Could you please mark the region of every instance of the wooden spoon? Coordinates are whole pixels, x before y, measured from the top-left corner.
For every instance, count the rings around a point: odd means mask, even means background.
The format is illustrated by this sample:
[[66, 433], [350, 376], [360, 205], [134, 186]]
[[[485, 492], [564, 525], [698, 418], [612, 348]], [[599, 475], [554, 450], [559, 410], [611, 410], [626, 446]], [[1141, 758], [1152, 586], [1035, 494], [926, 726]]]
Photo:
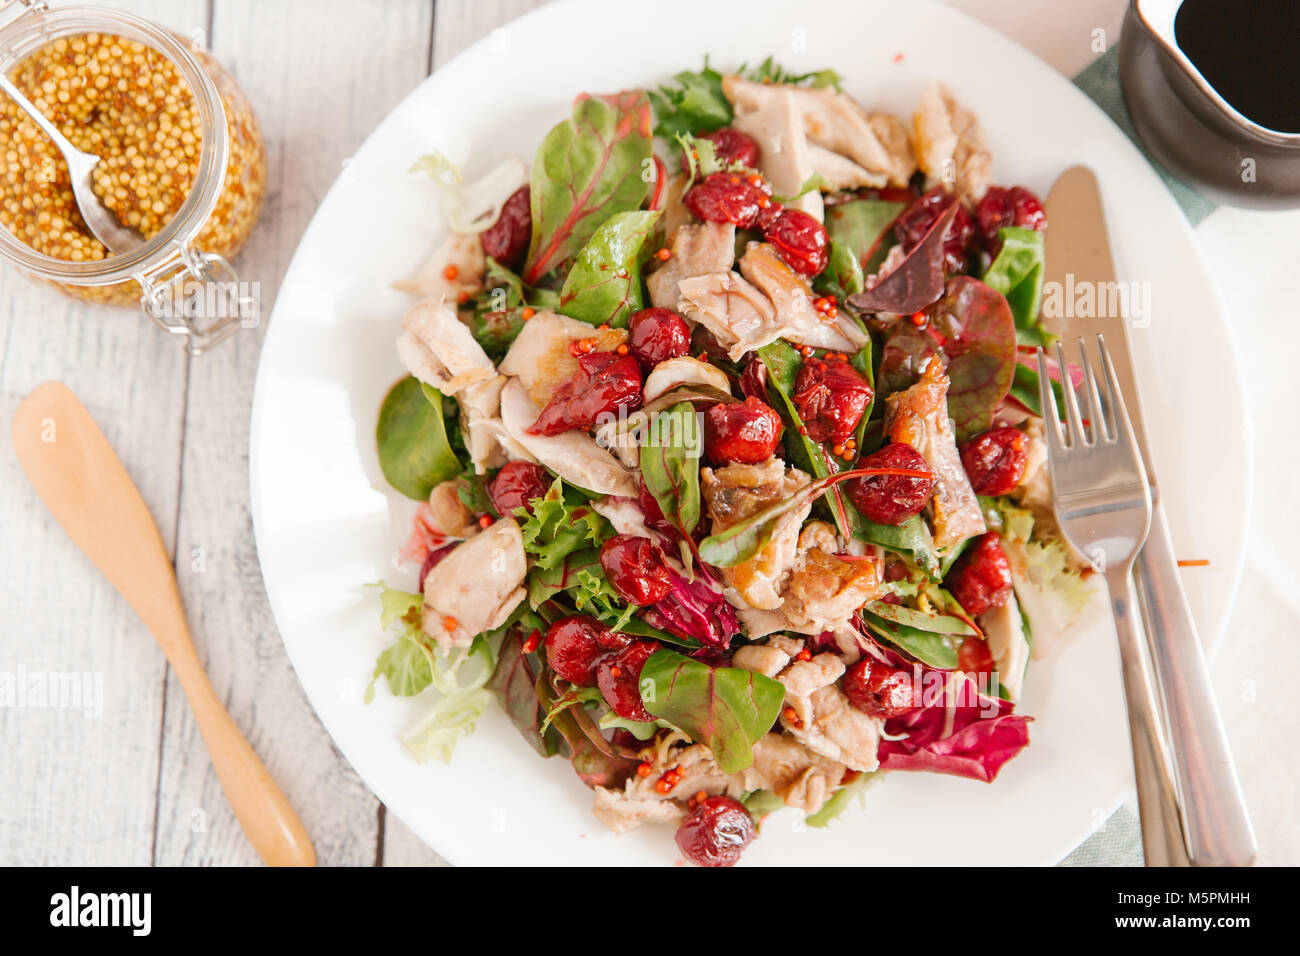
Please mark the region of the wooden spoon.
[[219, 779], [241, 827], [264, 862], [270, 865], [316, 865], [315, 851], [303, 824], [220, 702], [198, 658], [185, 619], [174, 572], [155, 523], [131, 478], [84, 406], [64, 384], [52, 380], [39, 386], [19, 405], [12, 422], [12, 438], [18, 460], [41, 499], [79, 548], [126, 599], [159, 643], [188, 698]]

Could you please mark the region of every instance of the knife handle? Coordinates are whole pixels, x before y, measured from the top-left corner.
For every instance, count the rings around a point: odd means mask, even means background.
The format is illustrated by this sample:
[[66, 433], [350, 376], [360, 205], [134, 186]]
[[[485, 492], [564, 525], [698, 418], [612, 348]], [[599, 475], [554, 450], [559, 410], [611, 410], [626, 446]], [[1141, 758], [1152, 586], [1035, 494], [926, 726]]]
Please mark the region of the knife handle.
[[1150, 534], [1136, 561], [1135, 575], [1156, 677], [1163, 700], [1188, 852], [1194, 866], [1244, 866], [1252, 864], [1258, 849], [1213, 691], [1198, 635], [1183, 591], [1162, 505], [1154, 504]]

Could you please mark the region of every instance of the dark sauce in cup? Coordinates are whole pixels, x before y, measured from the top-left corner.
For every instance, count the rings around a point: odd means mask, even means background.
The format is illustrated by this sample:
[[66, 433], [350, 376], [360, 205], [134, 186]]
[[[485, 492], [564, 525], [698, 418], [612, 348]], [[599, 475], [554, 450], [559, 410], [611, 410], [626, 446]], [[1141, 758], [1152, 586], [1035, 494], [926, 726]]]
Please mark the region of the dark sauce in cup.
[[1300, 0], [1184, 0], [1176, 15], [1174, 27], [1177, 45], [1211, 86], [1239, 113], [1261, 126], [1283, 133], [1300, 133]]

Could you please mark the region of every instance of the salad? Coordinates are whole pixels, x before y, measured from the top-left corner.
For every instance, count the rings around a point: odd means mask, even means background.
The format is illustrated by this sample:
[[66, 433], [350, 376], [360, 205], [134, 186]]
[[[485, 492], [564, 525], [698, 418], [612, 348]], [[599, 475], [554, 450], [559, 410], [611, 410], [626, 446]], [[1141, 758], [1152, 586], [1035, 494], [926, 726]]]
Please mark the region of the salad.
[[[618, 833], [647, 823], [671, 826], [685, 858], [704, 866], [734, 865], [765, 815], [789, 806], [824, 827], [869, 785], [893, 770], [953, 774], [988, 782], [1029, 743], [1029, 717], [1017, 711], [1029, 664], [1090, 597], [1089, 569], [1063, 543], [1051, 513], [1034, 347], [1051, 340], [1040, 321], [1046, 214], [1029, 189], [996, 185], [977, 119], [937, 83], [926, 89], [910, 121], [860, 106], [831, 70], [795, 76], [768, 59], [757, 67], [680, 73], [660, 89], [577, 95], [570, 116], [546, 134], [530, 164], [512, 157], [472, 183], [441, 153], [415, 163], [449, 197], [449, 233], [425, 266], [398, 286], [419, 297], [404, 317], [396, 351], [409, 373], [385, 397], [376, 429], [380, 467], [394, 490], [420, 502], [402, 558], [420, 571], [418, 592], [381, 587], [381, 624], [393, 642], [379, 657], [370, 689], [429, 699], [429, 711], [404, 739], [417, 759], [446, 759], [494, 700], [542, 758], [568, 759], [592, 795], [594, 815]], [[1053, 368], [1055, 389], [1076, 384], [1078, 370]]]

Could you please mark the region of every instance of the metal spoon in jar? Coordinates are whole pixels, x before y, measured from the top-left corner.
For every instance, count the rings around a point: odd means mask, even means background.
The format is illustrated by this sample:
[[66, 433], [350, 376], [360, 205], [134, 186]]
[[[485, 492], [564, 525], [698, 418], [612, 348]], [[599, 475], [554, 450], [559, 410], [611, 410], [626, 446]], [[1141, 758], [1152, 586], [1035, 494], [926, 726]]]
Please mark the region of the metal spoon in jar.
[[90, 231], [111, 253], [118, 254], [128, 252], [140, 246], [145, 240], [138, 232], [125, 226], [105, 207], [92, 187], [91, 171], [101, 161], [100, 157], [79, 151], [4, 74], [0, 71], [0, 88], [45, 132], [62, 154], [67, 165], [74, 197], [82, 217]]

